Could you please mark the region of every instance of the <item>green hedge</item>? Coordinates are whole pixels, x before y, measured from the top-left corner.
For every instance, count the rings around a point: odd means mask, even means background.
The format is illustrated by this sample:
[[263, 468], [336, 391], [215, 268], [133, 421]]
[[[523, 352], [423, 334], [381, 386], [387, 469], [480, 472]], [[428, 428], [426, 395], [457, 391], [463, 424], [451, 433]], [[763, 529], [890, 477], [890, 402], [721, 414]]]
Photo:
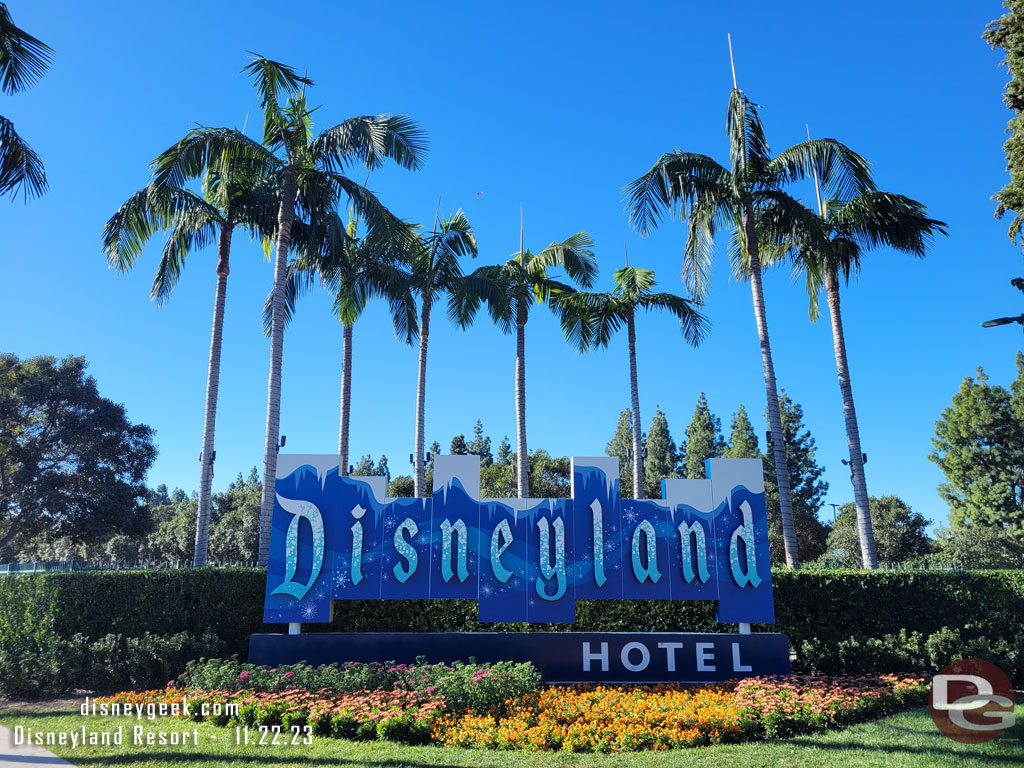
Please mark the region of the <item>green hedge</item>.
[[[185, 632], [198, 636], [210, 631], [224, 643], [225, 653], [245, 655], [250, 633], [284, 631], [283, 625], [266, 625], [261, 621], [266, 571], [252, 568], [210, 568], [191, 570], [80, 572], [0, 576], [0, 652], [15, 646], [29, 648], [51, 634], [67, 638], [78, 633], [94, 641], [113, 633], [135, 638], [147, 633], [164, 636]], [[798, 653], [808, 641], [818, 648], [835, 648], [852, 638], [879, 638], [908, 629], [928, 636], [945, 628], [957, 631], [965, 642], [981, 638], [1014, 646], [1024, 622], [1024, 571], [817, 571], [793, 572], [781, 570], [773, 572], [777, 624], [755, 626], [755, 631], [778, 631], [787, 634]], [[735, 631], [735, 625], [716, 625], [712, 602], [578, 601], [575, 625], [479, 624], [476, 601], [404, 601], [335, 601], [333, 622], [326, 625], [309, 625], [309, 631]]]

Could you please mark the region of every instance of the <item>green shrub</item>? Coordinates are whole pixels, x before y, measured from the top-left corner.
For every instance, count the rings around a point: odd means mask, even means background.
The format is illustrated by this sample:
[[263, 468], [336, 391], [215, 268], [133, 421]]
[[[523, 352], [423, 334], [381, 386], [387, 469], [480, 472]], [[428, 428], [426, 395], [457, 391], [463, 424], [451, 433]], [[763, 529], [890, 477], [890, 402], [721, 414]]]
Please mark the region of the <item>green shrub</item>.
[[353, 716], [346, 714], [336, 714], [332, 716], [330, 723], [331, 735], [336, 738], [349, 739], [355, 739], [360, 725], [358, 721]]
[[443, 699], [451, 712], [472, 709], [481, 712], [495, 711], [501, 715], [506, 701], [534, 690], [541, 684], [541, 674], [532, 664], [508, 662], [481, 664], [456, 661], [450, 665], [425, 663], [421, 659], [417, 664], [371, 663], [347, 663], [339, 667], [335, 664], [313, 667], [303, 663], [270, 668], [243, 663], [234, 657], [226, 660], [213, 659], [190, 663], [177, 682], [183, 688], [206, 690], [253, 690], [264, 692], [301, 688], [314, 692], [326, 689], [340, 692], [408, 690], [429, 694]]
[[[266, 570], [254, 568], [206, 568], [187, 570], [49, 573], [0, 576], [0, 695], [26, 696], [81, 687], [90, 643], [103, 642], [108, 654], [134, 653], [143, 670], [136, 672], [113, 657], [100, 664], [93, 686], [105, 689], [122, 685], [161, 685], [182, 670], [170, 671], [187, 652], [169, 649], [174, 663], [158, 663], [166, 654], [130, 648], [128, 638], [169, 638], [184, 632], [196, 641], [207, 632], [223, 645], [219, 650], [191, 649], [191, 657], [238, 653], [243, 658], [252, 632], [284, 632], [284, 625], [267, 625], [261, 622]], [[777, 570], [773, 572], [776, 624], [755, 626], [755, 631], [785, 632], [798, 654], [795, 669], [812, 669], [823, 658], [835, 667], [859, 658], [871, 664], [887, 656], [903, 664], [920, 656], [934, 668], [935, 659], [963, 651], [955, 644], [981, 642], [987, 651], [1020, 665], [1016, 643], [1024, 610], [1024, 571], [943, 571]], [[322, 631], [436, 632], [451, 631], [735, 631], [735, 625], [716, 625], [712, 602], [640, 601], [578, 601], [575, 625], [479, 624], [476, 600], [403, 600], [395, 601], [337, 601], [331, 624], [309, 626]], [[921, 634], [922, 650], [912, 637], [886, 645], [885, 636], [898, 637], [902, 630]], [[358, 683], [338, 670], [343, 688]], [[959, 640], [939, 633], [945, 628], [956, 632]], [[360, 668], [358, 675], [376, 674], [375, 670]], [[107, 640], [108, 635], [122, 636], [123, 642]], [[883, 644], [863, 645], [873, 637]]]
[[904, 630], [877, 638], [856, 635], [831, 643], [820, 640], [803, 641], [798, 654], [800, 671], [827, 674], [854, 674], [904, 672], [936, 672], [955, 660], [968, 657], [982, 658], [996, 664], [1013, 680], [1024, 680], [1024, 635], [1009, 641], [1002, 638], [992, 641], [983, 636], [965, 641], [958, 630], [943, 627], [929, 635]]
[[355, 738], [359, 740], [373, 740], [377, 738], [377, 724], [373, 721], [367, 721], [359, 722], [355, 730]]
[[284, 713], [281, 718], [281, 724], [284, 730], [290, 731], [292, 728], [300, 729], [308, 723], [308, 714], [305, 712], [299, 712], [293, 711]]

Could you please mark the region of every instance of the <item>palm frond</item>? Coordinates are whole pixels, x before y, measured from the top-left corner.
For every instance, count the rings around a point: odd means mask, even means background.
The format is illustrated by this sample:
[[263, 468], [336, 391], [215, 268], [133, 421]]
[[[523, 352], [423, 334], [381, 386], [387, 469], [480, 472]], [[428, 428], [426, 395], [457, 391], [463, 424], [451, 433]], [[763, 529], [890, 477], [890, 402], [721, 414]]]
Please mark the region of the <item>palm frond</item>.
[[699, 202], [706, 204], [722, 204], [732, 196], [729, 171], [706, 155], [674, 151], [661, 156], [647, 173], [627, 185], [623, 190], [630, 224], [642, 236], [646, 236], [655, 229], [674, 204], [678, 206], [680, 218], [686, 216], [689, 209]]
[[103, 250], [110, 265], [123, 272], [132, 268], [147, 241], [160, 229], [177, 228], [184, 232], [224, 223], [220, 211], [190, 190], [148, 186], [132, 195], [105, 224], [103, 235]]
[[361, 163], [369, 170], [378, 169], [390, 158], [403, 168], [417, 170], [422, 167], [428, 145], [425, 131], [413, 120], [406, 115], [393, 116], [378, 115], [353, 117], [323, 132], [313, 140], [310, 146], [310, 152], [313, 159], [332, 171], [342, 171], [357, 162]]
[[607, 347], [616, 333], [626, 321], [629, 305], [611, 293], [573, 291], [565, 294], [556, 294], [554, 298], [557, 304], [557, 315], [567, 343], [580, 353], [599, 347]]
[[189, 253], [213, 245], [217, 242], [218, 222], [205, 217], [190, 217], [186, 215], [178, 218], [165, 243], [151, 291], [151, 298], [162, 304], [168, 299], [180, 276], [185, 260]]
[[598, 268], [596, 258], [591, 248], [594, 244], [593, 238], [585, 231], [579, 231], [560, 243], [554, 242], [538, 253], [529, 255], [525, 260], [527, 269], [533, 274], [542, 275], [549, 269], [560, 266], [571, 280], [585, 288], [589, 288], [598, 274]]
[[42, 161], [28, 143], [17, 134], [11, 121], [0, 115], [0, 196], [21, 187], [24, 200], [42, 195], [49, 187]]
[[758, 106], [749, 100], [741, 90], [735, 88], [731, 91], [727, 117], [727, 131], [730, 141], [731, 176], [734, 194], [740, 195], [747, 185], [764, 177], [765, 171], [771, 160], [770, 150], [764, 133], [764, 129], [757, 110]]
[[367, 239], [373, 243], [382, 242], [397, 243], [411, 240], [412, 233], [408, 224], [391, 213], [370, 190], [341, 174], [329, 171], [314, 171], [310, 170], [303, 173], [304, 181], [322, 179], [329, 183], [337, 195], [344, 195], [348, 197], [354, 209], [365, 223], [367, 230]]
[[669, 293], [652, 293], [641, 297], [636, 301], [637, 305], [647, 310], [656, 309], [667, 311], [679, 320], [682, 333], [687, 342], [692, 346], [698, 346], [710, 331], [710, 322], [706, 316], [696, 308], [694, 303], [682, 297]]
[[264, 114], [264, 143], [271, 147], [282, 140], [282, 133], [285, 129], [287, 122], [280, 106], [281, 97], [286, 94], [293, 94], [299, 91], [300, 87], [307, 85], [313, 85], [313, 81], [304, 76], [300, 76], [294, 68], [250, 52], [251, 62], [243, 68], [242, 72], [252, 79], [259, 95], [261, 108]]
[[0, 87], [6, 94], [13, 94], [31, 86], [41, 78], [49, 67], [54, 53], [53, 49], [14, 24], [5, 3], [0, 3]]
[[280, 160], [264, 146], [235, 129], [223, 128], [199, 127], [190, 131], [184, 138], [160, 154], [151, 164], [154, 185], [177, 187], [184, 187], [189, 180], [200, 178], [209, 170], [223, 170], [225, 165], [240, 163], [250, 168], [261, 168], [267, 176], [281, 167]]
[[460, 278], [448, 291], [448, 317], [451, 322], [461, 328], [468, 327], [473, 321], [480, 306], [486, 304], [489, 316], [496, 326], [504, 333], [511, 332], [514, 315], [512, 303], [509, 296], [509, 285], [503, 279], [494, 277], [482, 270], [477, 270]]
[[885, 246], [922, 258], [937, 234], [948, 235], [946, 223], [926, 216], [926, 208], [922, 203], [904, 196], [886, 192], [875, 191], [861, 194], [844, 203], [835, 203], [830, 206], [829, 226], [836, 232], [859, 242], [867, 248]]
[[780, 152], [771, 162], [766, 170], [766, 178], [778, 180], [775, 185], [809, 178], [816, 172], [823, 191], [827, 196], [848, 199], [857, 194], [875, 189], [869, 162], [860, 155], [834, 139], [822, 138], [799, 143]]

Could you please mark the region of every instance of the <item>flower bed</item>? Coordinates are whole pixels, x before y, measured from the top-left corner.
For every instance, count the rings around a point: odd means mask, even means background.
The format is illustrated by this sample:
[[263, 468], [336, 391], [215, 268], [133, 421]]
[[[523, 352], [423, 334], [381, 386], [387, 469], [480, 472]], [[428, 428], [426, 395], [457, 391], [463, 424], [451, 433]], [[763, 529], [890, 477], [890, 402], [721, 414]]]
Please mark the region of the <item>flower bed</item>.
[[911, 705], [924, 703], [927, 696], [927, 675], [891, 675], [848, 677], [808, 676], [793, 675], [779, 678], [751, 678], [740, 681], [735, 688], [736, 702], [756, 724], [755, 732], [769, 738], [841, 727], [851, 723], [884, 716]]
[[431, 669], [380, 665], [380, 669], [349, 670], [351, 679], [374, 675], [391, 681], [388, 689], [354, 691], [284, 686], [294, 679], [315, 680], [308, 669], [258, 670], [260, 685], [270, 690], [237, 687], [256, 676], [251, 670], [233, 669], [235, 686], [220, 689], [180, 688], [123, 694], [96, 700], [101, 704], [126, 704], [145, 707], [190, 701], [192, 719], [209, 719], [214, 725], [309, 727], [315, 735], [354, 739], [370, 739], [496, 749], [617, 752], [685, 747], [819, 731], [890, 714], [903, 707], [925, 702], [928, 678], [923, 675], [896, 676], [751, 678], [732, 684], [704, 686], [540, 686], [502, 698], [499, 691], [522, 687], [529, 676], [508, 678], [496, 667], [445, 667], [431, 664]]
[[508, 704], [509, 715], [503, 718], [492, 714], [445, 715], [436, 721], [431, 734], [438, 743], [472, 747], [507, 749], [586, 751], [627, 751], [690, 746], [763, 737], [772, 738], [824, 730], [889, 714], [907, 705], [923, 703], [927, 694], [927, 677], [886, 675], [858, 677], [818, 677], [750, 678], [731, 686], [689, 687], [570, 686], [550, 688]]
[[440, 744], [505, 749], [587, 751], [628, 751], [688, 746], [738, 739], [743, 726], [742, 714], [731, 691], [721, 686], [688, 689], [659, 687], [553, 686], [509, 704], [509, 715], [503, 718], [490, 714], [445, 715], [435, 723], [432, 735]]

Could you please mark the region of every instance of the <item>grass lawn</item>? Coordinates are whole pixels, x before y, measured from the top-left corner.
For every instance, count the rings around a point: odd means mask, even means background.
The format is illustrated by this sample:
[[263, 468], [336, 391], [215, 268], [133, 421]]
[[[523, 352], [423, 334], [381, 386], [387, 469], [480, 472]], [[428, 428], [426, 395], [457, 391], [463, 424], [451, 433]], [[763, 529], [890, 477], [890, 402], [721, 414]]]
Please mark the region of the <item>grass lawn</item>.
[[655, 753], [635, 753], [612, 755], [504, 752], [432, 747], [407, 747], [384, 742], [354, 742], [315, 737], [311, 746], [235, 745], [235, 728], [220, 728], [207, 724], [165, 719], [139, 721], [81, 716], [78, 712], [30, 712], [0, 711], [0, 723], [12, 729], [18, 725], [38, 731], [72, 731], [83, 726], [95, 731], [114, 730], [117, 724], [123, 724], [126, 742], [131, 740], [133, 726], [142, 724], [146, 732], [199, 731], [199, 746], [174, 747], [164, 746], [78, 747], [49, 747], [52, 751], [77, 766], [121, 766], [128, 768], [146, 766], [198, 768], [202, 766], [364, 766], [499, 766], [511, 768], [556, 765], [633, 766], [639, 768], [677, 766], [806, 766], [810, 768], [829, 768], [833, 766], [880, 766], [887, 768], [926, 766], [991, 766], [1024, 765], [1024, 706], [1017, 705], [1017, 726], [1003, 734], [1003, 740], [979, 746], [962, 745], [945, 738], [936, 730], [926, 709], [914, 709], [891, 717], [829, 733], [775, 741], [703, 747]]

